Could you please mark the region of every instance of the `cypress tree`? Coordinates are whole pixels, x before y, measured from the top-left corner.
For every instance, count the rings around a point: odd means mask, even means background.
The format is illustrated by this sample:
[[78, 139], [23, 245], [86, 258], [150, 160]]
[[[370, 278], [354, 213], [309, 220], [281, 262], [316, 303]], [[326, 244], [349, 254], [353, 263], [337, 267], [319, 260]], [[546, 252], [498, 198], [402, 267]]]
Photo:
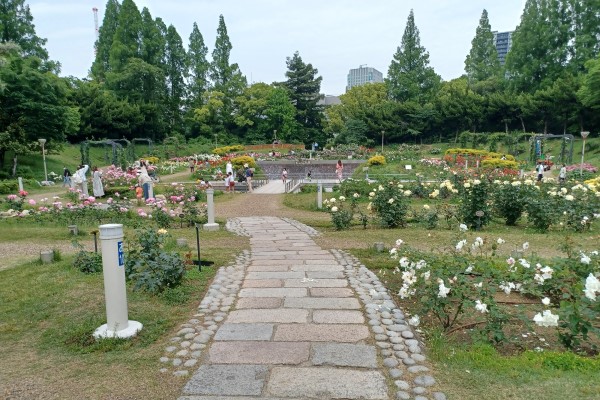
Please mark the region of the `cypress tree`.
[[167, 30], [165, 58], [166, 64], [167, 102], [167, 119], [169, 126], [171, 132], [176, 132], [183, 133], [183, 127], [182, 104], [186, 96], [185, 76], [186, 74], [186, 53], [180, 36], [173, 25], [170, 25]]
[[476, 30], [476, 34], [472, 42], [472, 46], [470, 52], [465, 61], [465, 71], [470, 83], [474, 83], [486, 80], [492, 77], [500, 75], [500, 64], [492, 33], [487, 11], [484, 9], [480, 18], [479, 25]]
[[99, 34], [98, 39], [95, 44], [96, 48], [96, 56], [91, 68], [91, 75], [96, 79], [101, 81], [105, 80], [106, 72], [110, 70], [110, 51], [112, 44], [114, 35], [117, 29], [118, 23], [118, 19], [120, 8], [120, 3], [116, 0], [108, 0], [102, 24], [99, 29]]
[[232, 49], [232, 45], [229, 38], [223, 15], [220, 14], [215, 47], [212, 53], [212, 62], [210, 66], [210, 74], [213, 84], [213, 89], [223, 93], [230, 99], [242, 93], [243, 89], [246, 85], [245, 79], [242, 75], [237, 64], [230, 64], [230, 53]]
[[190, 79], [189, 88], [190, 107], [199, 107], [202, 103], [202, 98], [204, 93], [209, 87], [208, 73], [209, 73], [210, 64], [207, 60], [208, 49], [204, 42], [203, 36], [199, 30], [197, 24], [194, 22], [192, 31], [189, 38], [189, 44], [187, 61], [188, 65], [188, 71]]
[[411, 10], [408, 18], [401, 45], [394, 55], [389, 68], [387, 81], [390, 97], [399, 101], [415, 101], [422, 103], [429, 101], [439, 86], [441, 79], [429, 65], [429, 55], [425, 48], [420, 44], [420, 38], [419, 31], [415, 24], [413, 10]]

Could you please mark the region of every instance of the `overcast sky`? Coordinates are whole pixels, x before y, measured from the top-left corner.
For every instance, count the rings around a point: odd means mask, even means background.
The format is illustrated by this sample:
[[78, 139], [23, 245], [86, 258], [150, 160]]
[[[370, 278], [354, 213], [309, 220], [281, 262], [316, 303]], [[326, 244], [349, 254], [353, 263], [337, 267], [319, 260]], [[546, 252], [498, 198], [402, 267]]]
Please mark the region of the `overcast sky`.
[[[394, 53], [400, 44], [410, 9], [414, 10], [416, 24], [420, 32], [421, 43], [430, 54], [430, 63], [445, 81], [463, 75], [465, 58], [468, 53], [483, 9], [487, 9], [492, 30], [504, 31], [513, 30], [518, 25], [525, 0], [318, 0], [136, 0], [138, 8], [148, 7], [153, 17], [160, 17], [168, 25], [174, 25], [187, 48], [193, 21], [197, 23], [211, 54], [214, 47], [219, 14], [223, 14], [233, 48], [229, 62], [237, 63], [249, 82], [272, 82], [285, 80], [286, 59], [298, 50], [304, 62], [312, 64], [323, 78], [321, 93], [336, 95], [344, 94], [348, 70], [365, 64], [386, 74]], [[62, 76], [86, 77], [94, 57], [93, 48], [95, 34], [92, 8], [97, 6], [100, 25], [104, 16], [105, 0], [28, 0], [38, 35], [48, 39], [47, 46], [51, 58], [62, 63]]]

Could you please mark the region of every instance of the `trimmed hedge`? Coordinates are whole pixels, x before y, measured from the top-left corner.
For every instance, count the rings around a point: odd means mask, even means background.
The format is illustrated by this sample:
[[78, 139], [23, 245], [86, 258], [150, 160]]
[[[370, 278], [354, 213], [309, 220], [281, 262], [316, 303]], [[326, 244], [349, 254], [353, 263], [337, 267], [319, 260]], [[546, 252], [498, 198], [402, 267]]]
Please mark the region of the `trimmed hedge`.
[[505, 159], [504, 161], [515, 161], [514, 155], [492, 152], [484, 150], [465, 148], [451, 148], [446, 150], [445, 155], [455, 155], [453, 154], [462, 155], [466, 155], [483, 157], [488, 158], [501, 159], [504, 155]]
[[245, 146], [241, 145], [232, 145], [230, 146], [218, 147], [213, 150], [213, 154], [220, 155], [218, 156], [223, 156], [227, 154], [239, 151], [243, 151]]
[[481, 161], [481, 166], [485, 168], [495, 168], [510, 169], [517, 170], [519, 166], [517, 162], [506, 159], [507, 160], [503, 160], [499, 158], [489, 158]]
[[386, 160], [384, 156], [382, 155], [377, 155], [370, 158], [369, 159], [367, 163], [367, 164], [371, 166], [374, 165], [382, 165], [386, 164]]

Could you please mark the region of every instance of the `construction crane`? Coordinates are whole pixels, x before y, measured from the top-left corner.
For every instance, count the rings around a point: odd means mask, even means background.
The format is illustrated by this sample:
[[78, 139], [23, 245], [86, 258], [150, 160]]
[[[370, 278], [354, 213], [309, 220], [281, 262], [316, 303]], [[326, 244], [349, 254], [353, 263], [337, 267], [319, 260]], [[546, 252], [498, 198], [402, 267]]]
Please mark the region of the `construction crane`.
[[95, 55], [97, 51], [97, 47], [99, 36], [98, 16], [98, 8], [94, 7], [92, 9], [94, 17], [95, 35], [94, 49], [94, 53]]

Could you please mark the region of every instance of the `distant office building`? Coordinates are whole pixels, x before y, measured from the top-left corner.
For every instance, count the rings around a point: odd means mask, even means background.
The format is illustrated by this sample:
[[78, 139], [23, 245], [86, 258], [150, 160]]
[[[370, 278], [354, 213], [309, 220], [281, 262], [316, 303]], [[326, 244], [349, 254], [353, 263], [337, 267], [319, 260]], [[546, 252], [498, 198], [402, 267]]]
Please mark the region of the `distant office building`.
[[350, 70], [347, 76], [347, 83], [346, 92], [353, 87], [363, 85], [369, 83], [374, 83], [383, 82], [383, 74], [379, 71], [373, 68], [362, 65], [358, 67], [360, 68]]
[[323, 97], [319, 100], [317, 104], [319, 105], [328, 106], [333, 105], [337, 105], [341, 104], [341, 100], [338, 96], [330, 95], [323, 95]]
[[506, 57], [512, 45], [512, 35], [514, 31], [505, 32], [501, 32], [493, 31], [494, 38], [494, 42], [498, 55], [499, 60], [501, 65], [505, 64]]

